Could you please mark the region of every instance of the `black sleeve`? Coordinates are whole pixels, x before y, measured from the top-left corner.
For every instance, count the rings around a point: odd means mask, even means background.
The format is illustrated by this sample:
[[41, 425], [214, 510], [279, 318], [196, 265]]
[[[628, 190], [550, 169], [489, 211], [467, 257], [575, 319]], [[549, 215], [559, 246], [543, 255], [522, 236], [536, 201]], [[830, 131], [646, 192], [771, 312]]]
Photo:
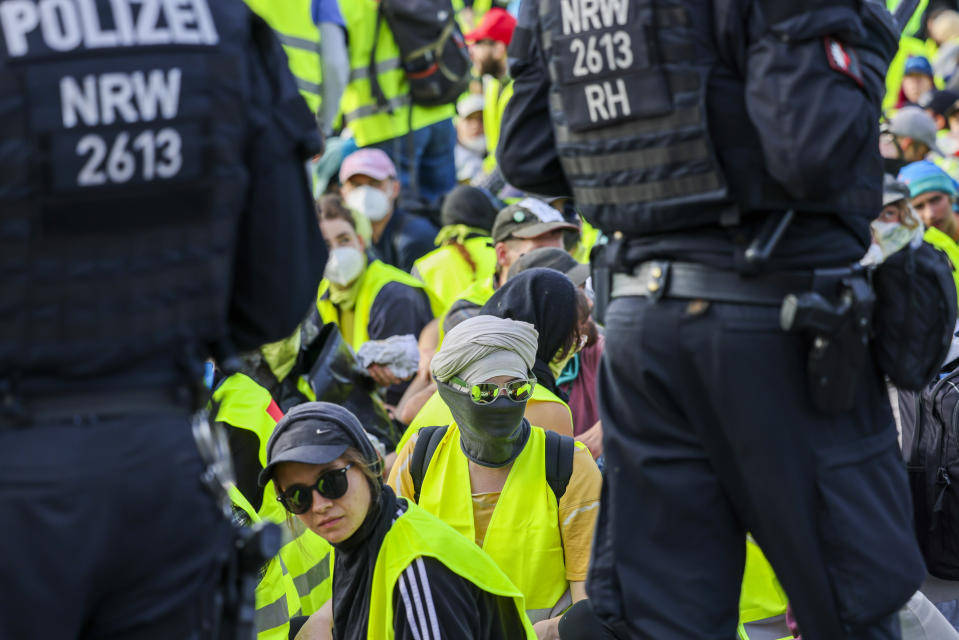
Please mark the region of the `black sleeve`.
[[530, 0], [521, 4], [521, 15], [511, 43], [510, 52], [516, 59], [510, 68], [513, 81], [513, 94], [508, 102], [502, 118], [500, 135], [496, 152], [497, 162], [507, 182], [521, 190], [558, 196], [572, 194], [564, 175], [555, 146], [548, 105], [548, 99], [550, 82], [544, 58], [538, 42], [538, 3]]
[[770, 24], [754, 15], [746, 59], [746, 106], [749, 117], [759, 135], [763, 155], [770, 174], [796, 198], [819, 198], [848, 188], [848, 173], [836, 168], [861, 166], [861, 155], [878, 153], [879, 95], [874, 95], [854, 47], [849, 44], [865, 33], [859, 14], [853, 6], [829, 5], [814, 11], [785, 10], [789, 3], [778, 4], [767, 0], [757, 3], [762, 10], [777, 5], [785, 15], [772, 17], [776, 22]]
[[482, 591], [476, 585], [452, 572], [438, 560], [428, 557], [416, 558], [400, 576], [393, 593], [394, 629], [396, 640], [443, 640], [447, 639], [468, 640], [508, 640], [527, 637], [513, 600]]
[[314, 298], [326, 259], [326, 249], [319, 232], [304, 162], [323, 148], [317, 127], [288, 70], [285, 55], [272, 32], [260, 18], [253, 16], [252, 40], [249, 46], [251, 95], [247, 105], [249, 124], [246, 163], [250, 183], [236, 241], [236, 258], [229, 312], [230, 339], [237, 349], [245, 351], [289, 335], [306, 314]]
[[418, 339], [420, 332], [433, 317], [426, 293], [421, 289], [408, 286], [399, 282], [388, 282], [378, 293], [371, 307], [368, 325], [368, 333], [371, 340], [381, 340], [396, 335], [412, 334]]

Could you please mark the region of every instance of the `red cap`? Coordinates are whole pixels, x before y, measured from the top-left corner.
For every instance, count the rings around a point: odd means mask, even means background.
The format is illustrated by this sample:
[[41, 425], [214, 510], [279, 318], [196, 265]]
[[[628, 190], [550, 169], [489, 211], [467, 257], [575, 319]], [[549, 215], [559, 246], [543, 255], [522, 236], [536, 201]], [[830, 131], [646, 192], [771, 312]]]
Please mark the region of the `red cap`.
[[496, 7], [487, 11], [477, 28], [464, 36], [465, 40], [471, 43], [486, 39], [501, 42], [506, 45], [510, 43], [517, 21], [511, 14], [504, 9]]

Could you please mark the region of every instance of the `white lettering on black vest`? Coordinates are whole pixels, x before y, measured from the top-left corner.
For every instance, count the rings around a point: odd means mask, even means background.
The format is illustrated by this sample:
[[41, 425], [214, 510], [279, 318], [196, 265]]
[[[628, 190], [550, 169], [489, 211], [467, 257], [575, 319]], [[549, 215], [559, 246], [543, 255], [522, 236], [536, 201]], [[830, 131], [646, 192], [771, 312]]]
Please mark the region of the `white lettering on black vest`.
[[[62, 52], [81, 48], [92, 49], [144, 45], [214, 45], [220, 40], [206, 0], [109, 0], [112, 21], [101, 21], [95, 0], [5, 0], [0, 3], [0, 25], [9, 55], [15, 57], [27, 55], [29, 51], [28, 36], [39, 29], [43, 42], [52, 50]], [[135, 13], [134, 4], [140, 10]], [[114, 25], [106, 28], [105, 23]]]

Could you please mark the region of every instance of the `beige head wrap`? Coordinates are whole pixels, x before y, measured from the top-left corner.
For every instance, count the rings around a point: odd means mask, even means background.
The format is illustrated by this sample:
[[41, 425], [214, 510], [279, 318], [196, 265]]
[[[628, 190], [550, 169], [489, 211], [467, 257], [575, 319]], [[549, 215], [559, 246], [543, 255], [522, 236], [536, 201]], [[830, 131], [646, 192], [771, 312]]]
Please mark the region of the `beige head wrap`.
[[468, 383], [482, 382], [496, 376], [504, 375], [516, 378], [527, 378], [535, 360], [538, 342], [538, 333], [531, 323], [483, 315], [463, 321], [447, 333], [440, 349], [431, 361], [431, 370], [435, 379], [446, 383], [456, 375]]

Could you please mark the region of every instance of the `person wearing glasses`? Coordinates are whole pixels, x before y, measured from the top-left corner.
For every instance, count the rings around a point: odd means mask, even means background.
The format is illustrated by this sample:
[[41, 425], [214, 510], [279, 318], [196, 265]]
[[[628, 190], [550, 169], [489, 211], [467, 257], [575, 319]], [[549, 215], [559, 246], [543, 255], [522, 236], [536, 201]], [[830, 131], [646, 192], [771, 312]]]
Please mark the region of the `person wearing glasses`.
[[355, 415], [340, 406], [323, 402], [310, 402], [295, 406], [279, 421], [267, 447], [267, 463], [259, 477], [261, 487], [273, 481], [278, 500], [286, 510], [334, 547], [333, 598], [307, 621], [298, 632], [297, 638], [347, 640], [439, 640], [443, 638], [498, 640], [536, 637], [524, 612], [523, 594], [487, 554], [429, 512], [397, 496], [382, 480], [382, 461]]
[[400, 495], [410, 499], [446, 522], [488, 553], [525, 595], [528, 614], [539, 638], [557, 638], [560, 616], [572, 603], [586, 598], [585, 586], [602, 478], [586, 447], [570, 438], [533, 426], [524, 418], [525, 407], [539, 381], [533, 372], [539, 344], [539, 334], [531, 323], [481, 314], [452, 328], [430, 366], [440, 394], [454, 419], [445, 426], [425, 428], [416, 433], [399, 453], [388, 482]]

